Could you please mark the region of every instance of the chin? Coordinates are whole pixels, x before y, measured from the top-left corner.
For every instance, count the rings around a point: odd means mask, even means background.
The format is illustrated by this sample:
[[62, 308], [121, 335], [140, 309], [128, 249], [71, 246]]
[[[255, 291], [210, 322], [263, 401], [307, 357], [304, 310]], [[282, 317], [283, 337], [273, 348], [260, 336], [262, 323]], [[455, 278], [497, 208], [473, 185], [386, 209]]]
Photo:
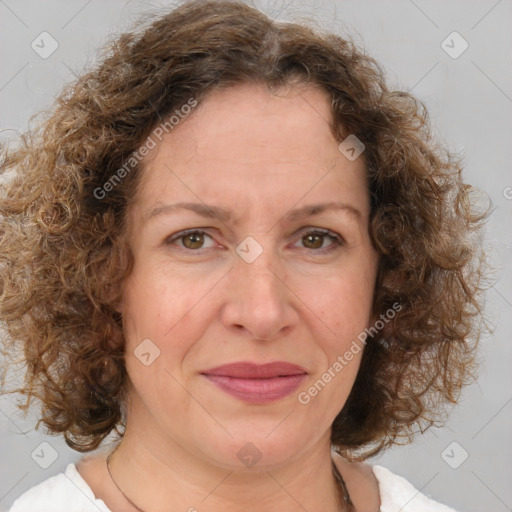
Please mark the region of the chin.
[[299, 457], [312, 445], [319, 440], [311, 438], [306, 442], [308, 438], [307, 434], [291, 428], [284, 428], [274, 421], [271, 429], [267, 429], [267, 421], [264, 428], [256, 428], [254, 424], [249, 427], [233, 429], [227, 429], [233, 435], [232, 439], [223, 429], [217, 429], [218, 434], [205, 443], [203, 430], [201, 443], [203, 456], [209, 459], [216, 465], [232, 471], [239, 471], [244, 469], [256, 471], [267, 471], [283, 466]]

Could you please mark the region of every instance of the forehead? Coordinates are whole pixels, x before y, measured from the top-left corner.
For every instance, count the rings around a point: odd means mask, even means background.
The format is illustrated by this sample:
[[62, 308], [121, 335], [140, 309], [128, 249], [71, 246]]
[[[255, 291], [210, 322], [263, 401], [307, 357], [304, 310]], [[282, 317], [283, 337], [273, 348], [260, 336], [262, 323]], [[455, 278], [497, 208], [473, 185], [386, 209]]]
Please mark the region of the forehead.
[[240, 84], [235, 86], [215, 91], [208, 96], [183, 120], [164, 136], [145, 163], [138, 201], [142, 209], [147, 210], [156, 204], [179, 200], [223, 204], [229, 209], [244, 208], [248, 211], [255, 205], [269, 205], [277, 214], [279, 205], [291, 207], [303, 200], [304, 204], [353, 198], [363, 211], [366, 207], [366, 168], [363, 157], [350, 162], [338, 151], [338, 144], [331, 130], [331, 110], [329, 94], [317, 87], [295, 86], [272, 93], [262, 84]]

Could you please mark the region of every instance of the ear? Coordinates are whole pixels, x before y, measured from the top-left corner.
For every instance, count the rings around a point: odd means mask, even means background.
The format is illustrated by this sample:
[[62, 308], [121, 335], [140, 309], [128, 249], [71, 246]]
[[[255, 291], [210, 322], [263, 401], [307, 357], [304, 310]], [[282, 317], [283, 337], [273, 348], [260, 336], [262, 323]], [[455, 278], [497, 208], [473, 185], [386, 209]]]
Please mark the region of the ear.
[[[103, 259], [99, 264], [96, 274], [98, 276], [106, 276], [101, 286], [101, 300], [106, 303], [122, 316], [125, 310], [124, 291], [124, 283], [127, 276], [131, 271], [132, 265], [132, 261], [130, 249], [125, 243], [119, 242], [109, 249], [108, 256]], [[107, 280], [108, 275], [114, 278]], [[124, 270], [123, 274], [120, 273]]]

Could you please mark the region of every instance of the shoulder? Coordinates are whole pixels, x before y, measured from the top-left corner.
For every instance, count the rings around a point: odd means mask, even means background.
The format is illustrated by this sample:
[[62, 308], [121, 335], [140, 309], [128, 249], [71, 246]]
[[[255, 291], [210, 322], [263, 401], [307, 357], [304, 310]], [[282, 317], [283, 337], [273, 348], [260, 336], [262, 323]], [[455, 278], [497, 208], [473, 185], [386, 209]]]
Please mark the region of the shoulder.
[[419, 491], [409, 482], [404, 478], [379, 465], [370, 466], [379, 484], [379, 491], [381, 502], [381, 512], [456, 512], [454, 509], [430, 499]]
[[49, 478], [29, 489], [15, 500], [8, 512], [110, 512], [104, 502], [95, 498], [94, 494], [90, 488], [77, 471], [75, 464], [70, 463], [63, 472]]
[[379, 509], [378, 503], [380, 502], [380, 512], [456, 512], [454, 509], [437, 502], [418, 491], [411, 483], [404, 478], [379, 465], [372, 465], [362, 462], [350, 462], [334, 451], [331, 455], [345, 481], [353, 502], [358, 510], [375, 510]]

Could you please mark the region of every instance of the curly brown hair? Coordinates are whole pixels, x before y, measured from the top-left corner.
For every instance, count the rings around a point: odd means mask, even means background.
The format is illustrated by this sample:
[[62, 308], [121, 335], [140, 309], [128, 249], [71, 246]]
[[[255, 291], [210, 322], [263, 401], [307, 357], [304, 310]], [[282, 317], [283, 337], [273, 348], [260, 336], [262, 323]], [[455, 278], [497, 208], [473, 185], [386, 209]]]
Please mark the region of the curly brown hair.
[[245, 82], [263, 83], [272, 89], [300, 83], [320, 86], [331, 96], [333, 133], [339, 142], [351, 133], [364, 143], [371, 209], [369, 232], [380, 259], [372, 309], [377, 317], [399, 303], [402, 307], [378, 334], [368, 338], [358, 375], [348, 400], [332, 424], [332, 446], [347, 457], [363, 459], [396, 442], [412, 440], [414, 433], [442, 420], [447, 402], [456, 403], [462, 386], [475, 377], [476, 346], [483, 330], [482, 296], [485, 261], [480, 238], [487, 213], [474, 210], [470, 187], [461, 180], [462, 161], [433, 139], [425, 105], [407, 92], [388, 89], [381, 66], [350, 40], [303, 25], [275, 22], [257, 10], [237, 1], [192, 1], [135, 27], [106, 46], [98, 65], [65, 87], [45, 119], [22, 136], [16, 148], [2, 148], [1, 172], [6, 178], [0, 200], [0, 315], [7, 336], [2, 340], [3, 354], [24, 365], [24, 385], [11, 391], [26, 395], [26, 402], [17, 406], [26, 410], [35, 397], [41, 401], [40, 420], [52, 434], [63, 434], [68, 445], [79, 452], [94, 450], [113, 429], [122, 437], [124, 422], [122, 411], [127, 383], [121, 313], [121, 285], [132, 269], [133, 257], [125, 238], [127, 206], [135, 195], [143, 166], [139, 163], [106, 193], [97, 193], [147, 139], [154, 128], [192, 97], [199, 103], [215, 89]]

